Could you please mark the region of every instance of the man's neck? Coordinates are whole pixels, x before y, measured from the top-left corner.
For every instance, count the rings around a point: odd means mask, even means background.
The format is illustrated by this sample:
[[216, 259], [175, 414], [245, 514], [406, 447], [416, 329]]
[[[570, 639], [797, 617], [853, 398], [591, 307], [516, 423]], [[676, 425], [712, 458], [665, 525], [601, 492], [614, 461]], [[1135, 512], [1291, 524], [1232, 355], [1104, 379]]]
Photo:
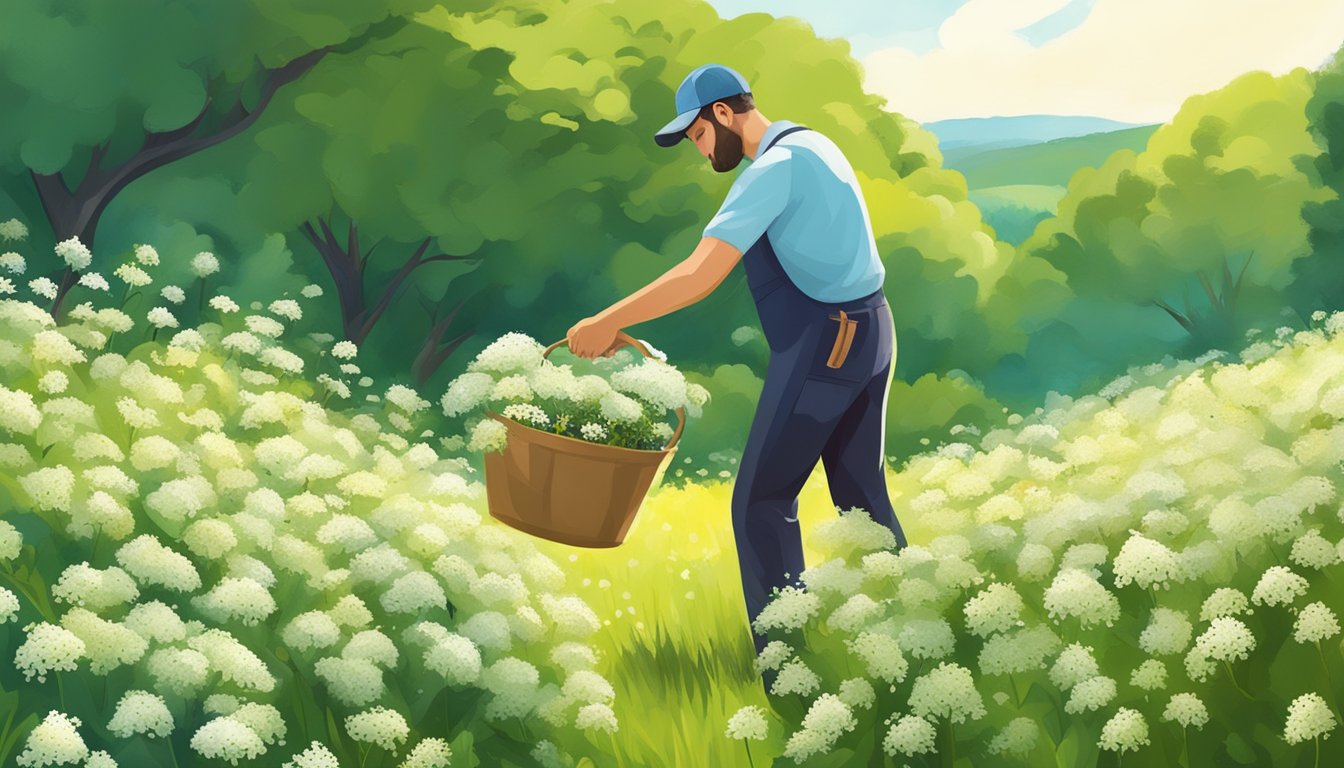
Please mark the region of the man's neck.
[[761, 141], [767, 128], [773, 123], [758, 111], [751, 111], [747, 116], [742, 129], [744, 155], [749, 158], [755, 158]]

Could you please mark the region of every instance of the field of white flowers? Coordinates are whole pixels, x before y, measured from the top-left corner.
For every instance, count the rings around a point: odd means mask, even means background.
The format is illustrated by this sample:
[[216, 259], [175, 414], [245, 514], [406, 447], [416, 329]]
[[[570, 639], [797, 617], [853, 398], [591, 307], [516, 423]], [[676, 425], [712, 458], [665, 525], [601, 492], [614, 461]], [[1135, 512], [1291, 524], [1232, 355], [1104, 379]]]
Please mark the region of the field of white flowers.
[[[181, 286], [151, 287], [159, 254], [143, 245], [114, 274], [118, 290], [88, 271], [75, 289], [68, 321], [58, 326], [40, 302], [55, 286], [45, 278], [23, 281], [23, 255], [9, 251], [0, 261], [0, 412], [0, 643], [7, 651], [0, 677], [0, 763], [33, 766], [80, 764], [92, 767], [164, 765], [408, 766], [573, 764], [558, 742], [608, 744], [616, 726], [611, 685], [597, 672], [590, 638], [600, 625], [592, 609], [567, 588], [566, 573], [522, 535], [482, 519], [481, 486], [464, 460], [446, 457], [417, 423], [431, 405], [405, 386], [366, 395], [366, 411], [348, 418], [325, 408], [323, 399], [350, 396], [351, 379], [359, 376], [353, 345], [288, 330], [303, 314], [301, 300], [285, 298], [247, 312], [223, 295], [208, 300], [218, 320], [179, 329], [170, 304], [185, 297]], [[159, 303], [134, 317], [118, 308], [137, 291]], [[143, 339], [126, 355], [102, 351], [116, 333]], [[90, 262], [77, 240], [57, 249], [75, 269]]]
[[[751, 658], [727, 513], [730, 482], [710, 481], [657, 491], [620, 549], [578, 552], [515, 532], [485, 516], [484, 493], [457, 435], [437, 436], [431, 403], [406, 386], [379, 387], [359, 370], [355, 345], [298, 329], [319, 288], [246, 309], [199, 286], [154, 286], [158, 253], [142, 245], [107, 280], [86, 271], [59, 326], [45, 309], [53, 281], [27, 278], [20, 253], [0, 254], [0, 766], [190, 766], [751, 765], [1338, 765], [1344, 521], [1336, 489], [1344, 460], [1344, 312], [1236, 351], [1137, 368], [1091, 397], [1050, 399], [1042, 410], [981, 436], [968, 429], [889, 476], [894, 503], [912, 545], [892, 554], [889, 532], [856, 510], [836, 516], [817, 476], [804, 493], [805, 589], [784, 591], [759, 619], [773, 640], [759, 659]], [[214, 316], [195, 328], [179, 328], [173, 309], [194, 292]], [[90, 256], [76, 240], [56, 248], [72, 269], [86, 269]], [[770, 697], [759, 692], [758, 670], [778, 670]], [[212, 254], [197, 255], [201, 281], [218, 269]]]

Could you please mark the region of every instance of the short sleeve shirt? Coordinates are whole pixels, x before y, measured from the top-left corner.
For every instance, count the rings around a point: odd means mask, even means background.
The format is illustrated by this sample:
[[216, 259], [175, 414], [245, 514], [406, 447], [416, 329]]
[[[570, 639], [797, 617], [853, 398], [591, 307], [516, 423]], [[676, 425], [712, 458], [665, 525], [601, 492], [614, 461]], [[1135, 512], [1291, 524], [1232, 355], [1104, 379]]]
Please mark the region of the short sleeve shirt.
[[815, 130], [795, 131], [765, 150], [773, 138], [796, 123], [780, 120], [768, 126], [752, 162], [738, 174], [720, 208], [704, 230], [704, 235], [725, 241], [744, 253], [762, 236], [768, 236], [785, 273], [806, 294], [819, 301], [838, 302], [866, 296], [881, 287], [886, 273], [877, 251], [866, 206], [855, 173], [837, 145]]

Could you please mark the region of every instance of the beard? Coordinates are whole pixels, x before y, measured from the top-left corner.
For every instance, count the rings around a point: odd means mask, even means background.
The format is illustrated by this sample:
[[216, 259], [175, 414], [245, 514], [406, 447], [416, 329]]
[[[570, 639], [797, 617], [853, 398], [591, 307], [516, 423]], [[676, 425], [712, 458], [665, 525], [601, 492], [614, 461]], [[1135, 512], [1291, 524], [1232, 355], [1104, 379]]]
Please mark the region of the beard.
[[715, 134], [715, 150], [710, 155], [711, 164], [715, 171], [722, 173], [735, 169], [740, 163], [744, 156], [742, 137], [725, 127], [715, 119], [711, 119]]

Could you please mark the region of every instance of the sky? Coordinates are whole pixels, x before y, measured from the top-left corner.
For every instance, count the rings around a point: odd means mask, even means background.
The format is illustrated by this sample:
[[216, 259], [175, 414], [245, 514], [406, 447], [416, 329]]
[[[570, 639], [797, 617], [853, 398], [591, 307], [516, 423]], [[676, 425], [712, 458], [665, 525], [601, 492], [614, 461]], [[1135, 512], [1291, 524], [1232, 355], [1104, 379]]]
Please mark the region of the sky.
[[888, 108], [922, 122], [953, 118], [1038, 114], [1098, 116], [1135, 124], [1169, 121], [1187, 96], [1217, 89], [1251, 69], [1283, 74], [1297, 67], [1316, 68], [1344, 43], [1344, 0], [823, 0], [708, 0], [724, 18], [761, 10], [776, 16], [797, 16], [808, 22], [821, 37], [846, 37], [865, 71], [865, 88], [888, 99]]

